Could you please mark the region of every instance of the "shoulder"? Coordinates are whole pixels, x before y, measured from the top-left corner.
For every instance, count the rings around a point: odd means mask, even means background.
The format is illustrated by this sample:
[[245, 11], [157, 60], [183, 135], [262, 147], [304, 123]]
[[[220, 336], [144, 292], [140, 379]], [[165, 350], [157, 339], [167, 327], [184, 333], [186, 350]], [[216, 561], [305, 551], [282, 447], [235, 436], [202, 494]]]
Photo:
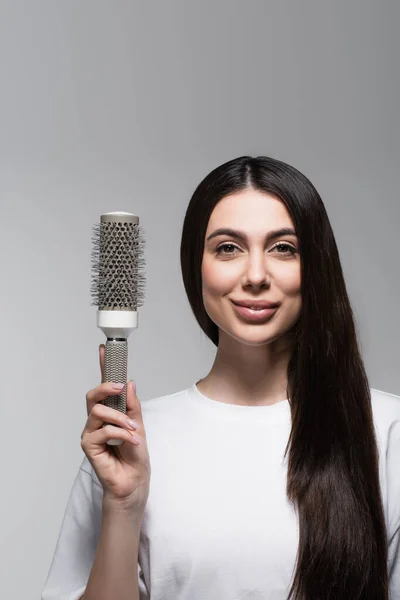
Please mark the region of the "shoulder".
[[387, 439], [388, 435], [400, 435], [400, 396], [390, 393], [372, 388], [370, 388], [371, 396], [371, 403], [373, 414], [374, 422], [377, 432], [383, 439]]
[[400, 396], [371, 388], [371, 399], [375, 429], [376, 433], [379, 452], [379, 468], [383, 505], [387, 524], [388, 538], [389, 542], [393, 541], [400, 524], [400, 476], [398, 465], [400, 454]]
[[151, 398], [146, 400], [140, 401], [144, 425], [151, 425], [173, 420], [178, 416], [181, 421], [183, 418], [184, 408], [188, 406], [188, 388], [180, 391], [166, 395]]
[[385, 414], [397, 415], [397, 417], [400, 417], [400, 396], [398, 395], [373, 388], [370, 388], [371, 395], [371, 399], [375, 408]]
[[373, 418], [378, 445], [382, 459], [388, 460], [394, 458], [395, 452], [400, 450], [400, 396], [379, 390], [370, 388], [371, 394], [371, 402]]

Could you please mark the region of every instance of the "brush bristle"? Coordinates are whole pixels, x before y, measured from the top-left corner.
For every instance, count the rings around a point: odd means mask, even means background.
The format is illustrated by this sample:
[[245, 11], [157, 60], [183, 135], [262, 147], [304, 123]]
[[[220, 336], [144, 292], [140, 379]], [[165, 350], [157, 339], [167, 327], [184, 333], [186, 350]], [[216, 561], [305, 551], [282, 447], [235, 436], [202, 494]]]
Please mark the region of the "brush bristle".
[[92, 305], [97, 306], [101, 310], [135, 310], [144, 304], [146, 287], [144, 249], [145, 245], [144, 232], [141, 226], [137, 224], [124, 222], [107, 222], [94, 225], [92, 240], [93, 244], [91, 257], [92, 265], [91, 289]]

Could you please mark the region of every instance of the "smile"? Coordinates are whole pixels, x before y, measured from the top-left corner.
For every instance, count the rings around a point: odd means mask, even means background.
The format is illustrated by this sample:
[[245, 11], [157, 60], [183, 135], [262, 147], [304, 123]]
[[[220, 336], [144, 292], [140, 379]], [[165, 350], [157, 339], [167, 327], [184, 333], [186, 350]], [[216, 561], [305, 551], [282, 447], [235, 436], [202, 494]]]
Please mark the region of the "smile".
[[276, 311], [278, 307], [267, 308], [259, 309], [255, 309], [249, 308], [232, 303], [235, 311], [238, 315], [242, 317], [246, 320], [250, 322], [263, 322], [269, 319]]

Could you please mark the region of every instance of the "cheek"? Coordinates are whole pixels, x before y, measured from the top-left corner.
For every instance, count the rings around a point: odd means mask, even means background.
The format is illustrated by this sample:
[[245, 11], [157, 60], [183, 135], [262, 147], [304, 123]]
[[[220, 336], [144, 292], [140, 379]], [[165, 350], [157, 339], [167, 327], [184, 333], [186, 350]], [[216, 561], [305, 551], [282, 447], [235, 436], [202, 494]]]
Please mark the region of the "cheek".
[[301, 289], [301, 280], [300, 265], [293, 265], [293, 267], [288, 269], [282, 270], [276, 274], [275, 281], [276, 285], [281, 289], [282, 294], [289, 296], [295, 296], [299, 294]]
[[216, 295], [221, 295], [229, 292], [236, 283], [237, 279], [237, 274], [235, 274], [233, 269], [231, 270], [223, 267], [223, 265], [214, 264], [212, 265], [205, 260], [204, 259], [202, 266], [202, 276], [203, 294]]

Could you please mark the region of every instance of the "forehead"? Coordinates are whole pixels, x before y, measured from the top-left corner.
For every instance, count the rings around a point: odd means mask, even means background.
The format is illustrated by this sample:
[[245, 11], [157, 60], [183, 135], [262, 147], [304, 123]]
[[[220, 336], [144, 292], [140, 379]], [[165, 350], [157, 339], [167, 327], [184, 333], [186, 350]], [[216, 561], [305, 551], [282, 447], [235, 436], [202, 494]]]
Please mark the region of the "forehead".
[[225, 197], [215, 206], [209, 220], [206, 234], [219, 227], [228, 227], [240, 229], [244, 229], [255, 232], [260, 231], [263, 235], [266, 230], [289, 226], [293, 227], [293, 222], [283, 202], [274, 196], [257, 190], [247, 189]]

